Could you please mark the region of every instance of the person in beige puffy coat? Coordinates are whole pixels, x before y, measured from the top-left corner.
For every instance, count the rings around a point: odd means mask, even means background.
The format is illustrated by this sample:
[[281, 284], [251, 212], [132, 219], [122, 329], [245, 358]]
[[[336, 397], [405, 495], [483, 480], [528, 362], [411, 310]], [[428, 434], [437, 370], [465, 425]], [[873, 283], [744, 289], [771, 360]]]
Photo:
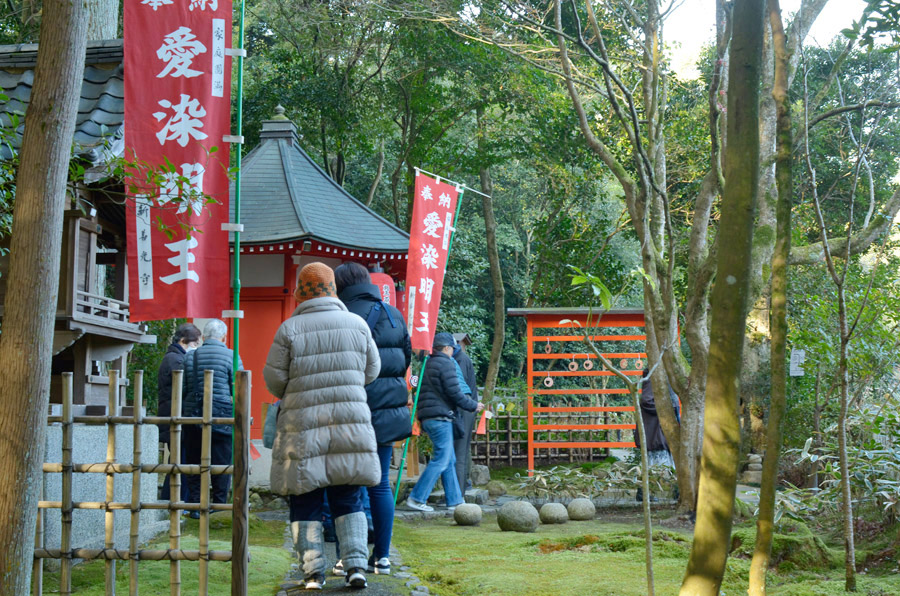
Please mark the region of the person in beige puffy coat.
[[264, 377], [268, 390], [280, 400], [270, 479], [272, 492], [289, 496], [292, 533], [308, 589], [321, 589], [326, 565], [323, 553], [322, 503], [326, 491], [341, 545], [347, 585], [356, 588], [366, 587], [365, 570], [368, 557], [367, 528], [360, 487], [377, 485], [381, 476], [376, 441], [364, 386], [378, 377], [380, 369], [379, 353], [367, 324], [362, 318], [349, 312], [336, 295], [332, 269], [321, 263], [310, 263], [300, 271], [295, 296], [300, 304], [276, 333], [264, 370]]

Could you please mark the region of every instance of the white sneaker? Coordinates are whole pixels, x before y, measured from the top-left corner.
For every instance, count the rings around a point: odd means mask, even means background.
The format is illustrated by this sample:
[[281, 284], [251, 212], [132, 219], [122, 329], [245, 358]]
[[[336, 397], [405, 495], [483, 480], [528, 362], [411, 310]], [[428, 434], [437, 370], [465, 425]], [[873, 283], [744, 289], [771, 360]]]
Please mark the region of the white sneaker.
[[305, 579], [305, 586], [304, 586], [306, 590], [322, 590], [325, 584], [325, 576], [320, 574], [309, 577]]
[[435, 510], [430, 506], [425, 503], [420, 503], [416, 501], [409, 497], [406, 501], [405, 505], [407, 508], [422, 512], [431, 512]]
[[391, 565], [390, 561], [386, 556], [377, 560], [374, 564], [374, 573], [381, 575], [391, 575]]
[[338, 560], [333, 567], [332, 571], [335, 576], [346, 576], [347, 574], [344, 568], [342, 560]]
[[360, 568], [349, 569], [346, 579], [345, 577], [345, 585], [354, 589], [361, 589], [367, 587], [367, 583], [364, 570]]

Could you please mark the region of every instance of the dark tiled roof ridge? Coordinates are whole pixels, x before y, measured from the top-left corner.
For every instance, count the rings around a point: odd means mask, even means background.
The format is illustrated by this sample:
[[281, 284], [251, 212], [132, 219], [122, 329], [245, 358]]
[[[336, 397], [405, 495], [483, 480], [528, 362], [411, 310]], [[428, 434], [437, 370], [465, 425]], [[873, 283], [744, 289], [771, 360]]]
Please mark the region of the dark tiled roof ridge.
[[[0, 45], [0, 68], [33, 68], [36, 64], [38, 43], [24, 43], [18, 44]], [[123, 39], [115, 39], [111, 40], [96, 40], [87, 42], [85, 63], [88, 65], [121, 62], [123, 58]]]

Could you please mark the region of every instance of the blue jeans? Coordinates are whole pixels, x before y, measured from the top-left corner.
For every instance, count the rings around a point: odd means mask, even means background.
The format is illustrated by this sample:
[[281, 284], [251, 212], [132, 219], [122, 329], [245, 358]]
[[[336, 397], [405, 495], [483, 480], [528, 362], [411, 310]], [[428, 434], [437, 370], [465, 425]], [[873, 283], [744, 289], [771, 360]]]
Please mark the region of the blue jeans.
[[373, 557], [375, 561], [384, 557], [389, 557], [394, 511], [394, 503], [393, 496], [389, 481], [389, 475], [392, 450], [392, 445], [378, 445], [378, 452], [381, 468], [381, 482], [376, 486], [367, 488], [371, 509], [372, 520], [374, 529], [374, 538]]
[[434, 419], [422, 420], [422, 425], [433, 445], [433, 455], [410, 494], [410, 498], [417, 502], [425, 503], [440, 476], [444, 488], [446, 503], [448, 507], [459, 505], [463, 502], [456, 474], [455, 466], [456, 462], [453, 440], [452, 422], [448, 420]]
[[323, 487], [301, 495], [289, 495], [290, 522], [307, 521], [323, 521], [323, 501], [327, 493], [332, 514], [336, 518], [349, 514], [363, 511], [362, 492], [358, 486], [339, 485], [335, 486]]

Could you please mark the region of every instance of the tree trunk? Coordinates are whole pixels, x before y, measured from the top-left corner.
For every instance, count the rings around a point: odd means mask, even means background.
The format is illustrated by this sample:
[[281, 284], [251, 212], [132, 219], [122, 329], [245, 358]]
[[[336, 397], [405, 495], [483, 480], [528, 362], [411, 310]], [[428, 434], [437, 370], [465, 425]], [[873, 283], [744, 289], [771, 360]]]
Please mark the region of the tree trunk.
[[[493, 190], [491, 175], [488, 167], [481, 167], [480, 172], [480, 178], [482, 197], [482, 205], [485, 228], [487, 253], [493, 290], [494, 308], [494, 325], [492, 347], [484, 388], [484, 401], [488, 403], [492, 399], [498, 376], [501, 358], [505, 340], [505, 291], [497, 246], [496, 233], [497, 226], [494, 214], [492, 198]], [[479, 108], [476, 113], [478, 122], [479, 134], [478, 139], [479, 153], [483, 155], [486, 132], [483, 121], [483, 109]]]
[[119, 0], [85, 0], [84, 7], [87, 17], [87, 40], [109, 40], [118, 38], [119, 14]]
[[20, 156], [3, 326], [0, 338], [0, 360], [4, 368], [0, 392], [0, 461], [5, 462], [5, 482], [0, 483], [0, 596], [18, 596], [29, 591], [33, 542], [44, 455], [53, 339], [58, 288], [63, 217], [69, 160], [84, 64], [86, 37], [86, 15], [82, 1], [48, 0], [43, 5], [39, 51], [30, 103], [25, 116], [26, 125]]
[[765, 0], [743, 0], [734, 5], [734, 27], [729, 68], [727, 142], [725, 148], [725, 180], [719, 234], [728, 240], [719, 250], [716, 279], [711, 298], [711, 325], [700, 483], [694, 540], [685, 578], [680, 592], [681, 596], [718, 596], [729, 550], [740, 443], [740, 432], [737, 409], [751, 272], [751, 256], [756, 198], [759, 180], [759, 89]]
[[839, 369], [841, 397], [840, 402], [840, 414], [838, 420], [838, 439], [842, 502], [843, 506], [842, 515], [845, 552], [845, 591], [851, 592], [856, 591], [854, 531], [852, 501], [847, 453], [847, 442], [846, 421], [848, 413], [849, 399], [848, 353], [851, 332], [848, 327], [845, 292], [843, 283], [838, 286], [837, 296], [839, 311], [839, 320], [841, 335]]
[[766, 574], [769, 567], [774, 529], [775, 498], [780, 451], [782, 444], [782, 426], [786, 403], [787, 283], [787, 263], [790, 255], [792, 186], [792, 139], [790, 106], [787, 100], [787, 52], [780, 8], [778, 0], [768, 0], [769, 21], [772, 30], [775, 62], [773, 93], [777, 114], [777, 127], [776, 176], [778, 195], [776, 210], [776, 241], [772, 259], [771, 298], [771, 395], [757, 525], [756, 541], [749, 578], [749, 596], [766, 596]]
[[366, 206], [370, 208], [374, 198], [382, 177], [385, 158], [384, 147], [384, 140], [382, 139], [380, 143], [380, 148], [378, 156], [379, 160], [376, 173], [367, 196]]

